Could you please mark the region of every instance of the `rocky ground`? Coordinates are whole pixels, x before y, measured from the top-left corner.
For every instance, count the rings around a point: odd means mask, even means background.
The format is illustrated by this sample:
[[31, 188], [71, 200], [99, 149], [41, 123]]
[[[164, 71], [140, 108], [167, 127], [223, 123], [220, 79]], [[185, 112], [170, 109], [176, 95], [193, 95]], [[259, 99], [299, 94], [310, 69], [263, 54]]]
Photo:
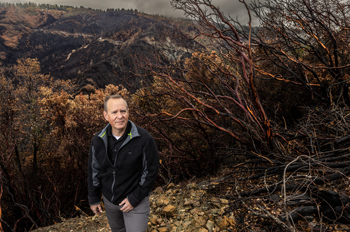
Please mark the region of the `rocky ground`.
[[[224, 185], [222, 180], [226, 179], [222, 176], [202, 181], [192, 181], [176, 185], [171, 183], [167, 186], [155, 188], [150, 197], [151, 211], [148, 226], [148, 232], [209, 232], [266, 231], [296, 231], [286, 227], [278, 218], [284, 215], [281, 205], [282, 198], [272, 200], [268, 198], [250, 198], [245, 203], [238, 205], [232, 200], [233, 192], [232, 186], [228, 184]], [[95, 231], [108, 232], [110, 231], [105, 213], [104, 211], [100, 216], [90, 216], [78, 208], [82, 216], [63, 221], [54, 225], [34, 230], [31, 232], [90, 232]], [[297, 227], [302, 231], [350, 231], [349, 225], [336, 223], [332, 224], [328, 224], [314, 217], [310, 217], [309, 220], [299, 221]], [[248, 187], [241, 185], [241, 189]]]
[[[148, 231], [155, 232], [196, 231], [207, 232], [224, 231], [234, 231], [235, 223], [235, 219], [232, 214], [226, 213], [225, 209], [229, 208], [229, 203], [228, 199], [218, 198], [208, 192], [208, 184], [200, 184], [194, 183], [178, 185], [171, 184], [163, 188], [159, 187], [155, 189], [150, 198], [151, 208], [151, 213], [149, 221]], [[70, 219], [60, 223], [47, 227], [34, 230], [36, 232], [46, 232], [67, 231], [71, 232], [110, 231], [106, 218], [105, 211], [99, 216], [89, 216], [87, 215]]]

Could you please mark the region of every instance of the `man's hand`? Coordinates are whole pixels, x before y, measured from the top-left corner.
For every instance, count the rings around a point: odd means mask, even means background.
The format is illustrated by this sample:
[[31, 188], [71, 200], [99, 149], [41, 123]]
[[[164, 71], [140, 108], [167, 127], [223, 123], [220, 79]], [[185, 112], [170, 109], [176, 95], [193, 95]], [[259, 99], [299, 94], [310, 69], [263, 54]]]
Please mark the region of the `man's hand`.
[[90, 207], [93, 212], [97, 215], [100, 215], [102, 211], [102, 208], [100, 204], [96, 204], [98, 205], [91, 205]]
[[126, 213], [134, 209], [134, 208], [130, 203], [126, 197], [119, 205], [122, 206], [120, 210]]

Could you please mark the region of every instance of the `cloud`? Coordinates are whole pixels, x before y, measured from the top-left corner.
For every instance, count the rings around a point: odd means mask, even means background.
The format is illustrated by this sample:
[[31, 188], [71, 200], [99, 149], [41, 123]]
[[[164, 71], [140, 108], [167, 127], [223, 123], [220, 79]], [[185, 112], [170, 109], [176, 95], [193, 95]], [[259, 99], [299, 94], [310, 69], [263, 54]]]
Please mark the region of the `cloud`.
[[220, 10], [226, 14], [231, 16], [233, 19], [237, 19], [241, 22], [245, 24], [248, 23], [249, 18], [247, 10], [244, 4], [241, 3], [237, 0], [236, 1], [232, 0], [213, 0], [213, 4], [219, 7]]

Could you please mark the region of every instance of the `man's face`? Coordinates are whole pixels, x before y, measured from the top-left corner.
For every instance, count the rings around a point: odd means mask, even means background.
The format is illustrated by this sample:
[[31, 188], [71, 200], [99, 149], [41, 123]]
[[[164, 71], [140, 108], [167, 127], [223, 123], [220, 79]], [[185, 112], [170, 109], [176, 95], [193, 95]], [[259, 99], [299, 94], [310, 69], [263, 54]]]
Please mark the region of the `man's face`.
[[128, 110], [126, 102], [122, 99], [109, 99], [107, 103], [107, 111], [108, 112], [104, 111], [104, 116], [107, 121], [111, 124], [113, 134], [117, 136], [122, 136], [127, 126], [129, 114], [129, 110]]

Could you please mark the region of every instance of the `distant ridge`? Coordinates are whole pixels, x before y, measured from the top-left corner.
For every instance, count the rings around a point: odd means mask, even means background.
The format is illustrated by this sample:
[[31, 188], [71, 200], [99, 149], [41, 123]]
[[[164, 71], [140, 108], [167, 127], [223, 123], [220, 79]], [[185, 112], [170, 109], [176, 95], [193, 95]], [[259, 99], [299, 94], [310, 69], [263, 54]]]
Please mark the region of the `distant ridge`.
[[38, 5], [34, 3], [16, 4], [0, 3], [0, 61], [3, 65], [8, 66], [15, 64], [17, 59], [28, 58], [37, 58], [41, 65], [41, 69], [44, 74], [49, 74], [56, 78], [73, 80], [86, 92], [93, 91], [94, 88], [102, 88], [109, 84], [122, 84], [130, 87], [130, 91], [139, 88], [140, 77], [135, 77], [135, 74], [144, 74], [134, 61], [132, 57], [141, 57], [158, 52], [159, 48], [169, 47], [167, 43], [172, 45], [178, 60], [189, 56], [194, 50], [204, 48], [196, 42], [183, 41], [178, 37], [172, 37], [176, 32], [174, 25], [181, 25], [185, 31], [189, 29], [180, 19], [167, 19], [161, 16], [141, 13], [136, 10], [112, 9], [105, 11], [81, 7], [62, 6], [43, 4]]

